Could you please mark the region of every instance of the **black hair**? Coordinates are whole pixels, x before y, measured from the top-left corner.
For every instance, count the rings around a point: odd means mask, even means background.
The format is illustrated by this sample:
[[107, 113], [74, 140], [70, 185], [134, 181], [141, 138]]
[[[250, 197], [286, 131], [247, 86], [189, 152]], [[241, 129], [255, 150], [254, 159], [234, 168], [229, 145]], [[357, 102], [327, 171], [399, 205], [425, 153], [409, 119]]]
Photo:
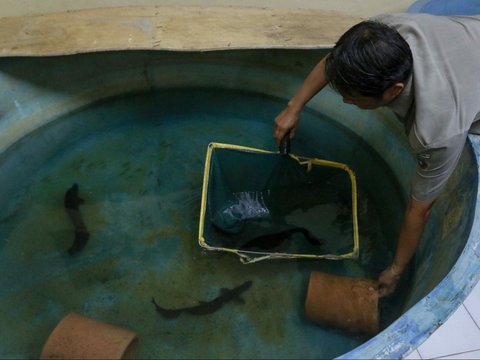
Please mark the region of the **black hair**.
[[411, 73], [413, 62], [412, 54], [409, 45], [395, 29], [382, 23], [368, 20], [354, 26], [341, 36], [326, 60], [326, 75], [330, 85], [344, 97], [358, 96], [381, 97], [385, 91], [396, 83], [406, 81]]

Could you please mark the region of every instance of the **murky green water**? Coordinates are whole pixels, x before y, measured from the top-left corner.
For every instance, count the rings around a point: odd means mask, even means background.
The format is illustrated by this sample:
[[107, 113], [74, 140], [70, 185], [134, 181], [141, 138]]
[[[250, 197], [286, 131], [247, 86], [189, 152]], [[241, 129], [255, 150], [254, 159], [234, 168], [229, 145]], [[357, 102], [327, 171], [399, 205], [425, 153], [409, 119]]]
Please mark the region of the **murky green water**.
[[[242, 265], [234, 254], [202, 251], [197, 242], [204, 160], [208, 143], [215, 141], [272, 150], [277, 149], [271, 136], [273, 119], [285, 102], [252, 94], [198, 89], [135, 95], [98, 104], [58, 120], [48, 128], [34, 133], [8, 152], [1, 161], [9, 191], [0, 195], [5, 200], [0, 213], [0, 329], [0, 357], [37, 357], [48, 335], [63, 316], [72, 311], [137, 331], [140, 339], [139, 358], [332, 358], [360, 345], [366, 338], [309, 323], [305, 317], [303, 305], [310, 271], [316, 270], [348, 275], [374, 277], [391, 259], [391, 244], [401, 212], [402, 200], [390, 175], [379, 158], [350, 133], [307, 111], [291, 150], [297, 154], [348, 163], [357, 171], [360, 205], [361, 256], [359, 260], [329, 261], [282, 260]], [[246, 304], [228, 303], [214, 314], [199, 316], [184, 314], [173, 320], [166, 320], [156, 313], [151, 301], [152, 296], [165, 308], [189, 306], [217, 297], [221, 288], [232, 288], [252, 279], [253, 286], [242, 295]], [[73, 257], [66, 254], [74, 239], [72, 225], [63, 206], [64, 192], [75, 182], [85, 203], [79, 207], [91, 236], [85, 248]], [[393, 194], [388, 208], [377, 209], [379, 181], [383, 187], [381, 191]], [[322, 219], [330, 226], [333, 218]]]

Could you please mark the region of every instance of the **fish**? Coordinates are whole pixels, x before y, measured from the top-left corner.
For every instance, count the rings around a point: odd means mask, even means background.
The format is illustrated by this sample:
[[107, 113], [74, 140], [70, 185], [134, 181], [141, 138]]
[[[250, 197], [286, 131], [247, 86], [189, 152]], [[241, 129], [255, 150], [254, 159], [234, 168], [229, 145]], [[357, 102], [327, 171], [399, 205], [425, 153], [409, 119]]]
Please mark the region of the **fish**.
[[252, 285], [252, 281], [250, 280], [232, 289], [222, 288], [219, 296], [210, 301], [199, 301], [199, 305], [175, 309], [169, 309], [162, 307], [155, 301], [153, 296], [151, 301], [154, 305], [157, 312], [167, 319], [175, 319], [183, 313], [187, 313], [193, 315], [205, 315], [213, 313], [222, 308], [224, 304], [233, 301], [243, 304], [245, 303], [244, 299], [240, 295], [249, 289]]
[[304, 228], [300, 227], [296, 227], [294, 228], [288, 229], [280, 232], [267, 234], [256, 237], [243, 244], [239, 246], [239, 249], [250, 249], [255, 248], [265, 250], [270, 250], [278, 247], [285, 242], [292, 240], [292, 235], [295, 233], [299, 233], [303, 234], [307, 241], [312, 245], [318, 246], [319, 245], [323, 245], [324, 241], [314, 236], [311, 232]]
[[66, 192], [64, 198], [64, 206], [74, 226], [74, 232], [75, 236], [74, 241], [70, 248], [67, 251], [70, 256], [72, 256], [83, 249], [89, 240], [90, 234], [83, 220], [83, 218], [79, 208], [80, 205], [84, 203], [83, 199], [79, 197], [79, 186], [75, 182]]

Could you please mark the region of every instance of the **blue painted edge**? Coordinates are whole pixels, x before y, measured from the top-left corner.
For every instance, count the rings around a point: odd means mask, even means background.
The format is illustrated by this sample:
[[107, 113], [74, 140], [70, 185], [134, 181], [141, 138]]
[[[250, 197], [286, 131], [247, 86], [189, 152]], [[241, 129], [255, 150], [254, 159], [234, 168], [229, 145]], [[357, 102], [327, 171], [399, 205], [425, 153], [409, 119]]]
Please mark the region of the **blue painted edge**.
[[[470, 234], [464, 249], [458, 260], [444, 279], [426, 296], [383, 331], [365, 343], [349, 352], [338, 357], [338, 359], [399, 359], [416, 349], [442, 324], [447, 320], [450, 316], [463, 302], [480, 279], [480, 186], [477, 186], [477, 195], [474, 213], [474, 218]], [[469, 135], [469, 141], [475, 157], [478, 174], [480, 180], [480, 135]]]
[[407, 11], [409, 13], [426, 13], [436, 15], [443, 15], [447, 16], [458, 15], [475, 15], [480, 14], [480, 0], [454, 0], [456, 1], [448, 0], [418, 0], [411, 4]]
[[410, 13], [421, 13], [425, 5], [429, 3], [430, 0], [418, 0], [416, 1], [408, 7], [407, 12]]

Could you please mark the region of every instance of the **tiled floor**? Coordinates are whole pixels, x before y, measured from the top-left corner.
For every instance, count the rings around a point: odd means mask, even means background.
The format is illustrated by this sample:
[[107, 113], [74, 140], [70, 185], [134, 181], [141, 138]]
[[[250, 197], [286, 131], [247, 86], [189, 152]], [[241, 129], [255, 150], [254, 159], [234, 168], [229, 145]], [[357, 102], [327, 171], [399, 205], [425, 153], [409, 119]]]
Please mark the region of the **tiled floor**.
[[480, 282], [474, 289], [464, 302], [448, 320], [438, 329], [422, 344], [414, 351], [403, 359], [480, 359]]

